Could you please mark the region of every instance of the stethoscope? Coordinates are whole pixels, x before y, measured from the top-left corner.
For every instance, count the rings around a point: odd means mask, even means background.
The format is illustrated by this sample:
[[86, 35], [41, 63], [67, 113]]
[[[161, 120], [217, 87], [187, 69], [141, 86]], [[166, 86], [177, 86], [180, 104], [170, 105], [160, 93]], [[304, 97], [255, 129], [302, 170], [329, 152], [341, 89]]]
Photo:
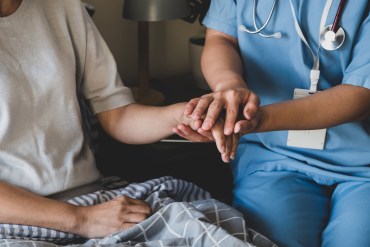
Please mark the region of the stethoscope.
[[[345, 38], [345, 33], [343, 28], [339, 26], [339, 21], [340, 21], [346, 0], [341, 0], [336, 13], [334, 20], [332, 24], [320, 29], [320, 46], [326, 50], [335, 50], [339, 48], [343, 45]], [[276, 0], [274, 1], [268, 16], [266, 20], [262, 26], [258, 29], [256, 22], [256, 0], [253, 0], [253, 20], [254, 30], [249, 30], [246, 26], [242, 25], [239, 26], [239, 30], [252, 34], [258, 34], [266, 38], [281, 38], [282, 36], [281, 32], [277, 32], [270, 34], [263, 34], [262, 32], [270, 21], [273, 12], [276, 4]], [[329, 1], [330, 3], [326, 5], [324, 9], [323, 14], [325, 21], [331, 6], [332, 1]], [[297, 22], [293, 7], [292, 9], [295, 20], [296, 30], [297, 28]], [[292, 2], [290, 0], [291, 5], [292, 7]]]
[[239, 28], [239, 30], [252, 34], [257, 34], [257, 33], [261, 36], [267, 38], [281, 38], [282, 36], [281, 32], [276, 32], [272, 34], [263, 34], [262, 32], [265, 28], [269, 22], [270, 20], [275, 7], [276, 1], [277, 0], [274, 0], [273, 4], [269, 13], [268, 17], [263, 25], [259, 28], [257, 28], [256, 19], [256, 0], [254, 0], [253, 3], [253, 22], [255, 30], [251, 30], [247, 29], [244, 25], [240, 25]]
[[332, 25], [327, 26], [321, 31], [320, 35], [320, 39], [321, 45], [324, 49], [329, 50], [335, 50], [339, 48], [343, 45], [345, 38], [345, 33], [343, 28], [339, 26], [339, 21], [340, 21], [346, 0], [341, 0], [339, 5]]

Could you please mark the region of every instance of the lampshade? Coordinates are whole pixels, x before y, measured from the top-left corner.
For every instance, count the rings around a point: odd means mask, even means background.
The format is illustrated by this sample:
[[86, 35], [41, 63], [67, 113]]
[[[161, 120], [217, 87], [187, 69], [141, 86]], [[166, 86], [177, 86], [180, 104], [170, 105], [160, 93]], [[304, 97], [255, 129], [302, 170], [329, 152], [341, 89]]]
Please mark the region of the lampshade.
[[124, 18], [134, 20], [138, 22], [138, 79], [138, 87], [132, 87], [132, 91], [136, 102], [149, 105], [162, 105], [165, 99], [163, 94], [159, 91], [150, 87], [149, 62], [149, 23], [155, 21], [162, 21], [183, 18], [190, 15], [190, 7], [187, 0], [126, 0], [124, 1], [122, 17]]
[[186, 17], [190, 15], [190, 7], [187, 0], [125, 0], [123, 10], [123, 18], [135, 20], [140, 21], [161, 21], [166, 20], [177, 19]]

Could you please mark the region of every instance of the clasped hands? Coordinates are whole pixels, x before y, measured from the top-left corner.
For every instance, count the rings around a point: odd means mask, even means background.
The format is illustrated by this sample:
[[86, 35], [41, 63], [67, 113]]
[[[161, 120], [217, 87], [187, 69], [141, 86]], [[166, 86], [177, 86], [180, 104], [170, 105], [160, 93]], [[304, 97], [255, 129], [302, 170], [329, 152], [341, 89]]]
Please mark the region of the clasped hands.
[[200, 142], [215, 141], [218, 150], [221, 154], [222, 160], [227, 163], [234, 159], [237, 146], [240, 136], [254, 131], [258, 126], [261, 120], [258, 111], [260, 103], [258, 96], [248, 89], [244, 88], [229, 89], [210, 93], [198, 98], [193, 99], [189, 101], [184, 110], [184, 116], [173, 132], [184, 138], [194, 141]]

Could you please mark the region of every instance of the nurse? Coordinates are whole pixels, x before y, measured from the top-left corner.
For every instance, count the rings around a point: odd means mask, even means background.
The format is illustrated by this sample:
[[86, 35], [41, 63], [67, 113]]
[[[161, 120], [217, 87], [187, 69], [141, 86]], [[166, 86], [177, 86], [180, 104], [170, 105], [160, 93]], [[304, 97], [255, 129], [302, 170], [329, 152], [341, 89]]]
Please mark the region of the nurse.
[[[210, 130], [220, 113], [226, 113], [225, 134], [238, 133], [242, 136], [235, 156], [231, 155], [235, 187], [234, 192], [234, 205], [245, 214], [248, 226], [260, 231], [280, 246], [324, 246], [329, 247], [352, 246], [370, 246], [370, 55], [370, 1], [359, 0], [340, 6], [340, 0], [315, 1], [305, 0], [277, 1], [267, 0], [251, 1], [229, 0], [213, 0], [204, 22], [207, 28], [206, 42], [202, 60], [203, 73], [214, 92], [191, 101], [184, 111], [197, 119], [206, 113], [201, 129]], [[327, 44], [319, 40], [325, 27], [334, 22], [339, 13], [340, 19], [334, 32], [343, 43], [329, 50], [324, 49]], [[342, 30], [346, 38], [341, 36], [338, 30]], [[332, 42], [338, 42], [329, 34]]]

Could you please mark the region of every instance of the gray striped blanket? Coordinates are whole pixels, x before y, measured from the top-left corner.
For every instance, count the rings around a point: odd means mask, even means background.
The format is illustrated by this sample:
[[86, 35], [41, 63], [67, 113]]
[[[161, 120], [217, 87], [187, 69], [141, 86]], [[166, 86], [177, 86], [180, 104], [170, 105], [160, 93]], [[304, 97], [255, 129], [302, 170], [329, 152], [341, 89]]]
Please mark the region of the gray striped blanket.
[[255, 246], [268, 247], [276, 246], [265, 237], [248, 228], [241, 214], [233, 208], [216, 200], [212, 199], [210, 194], [191, 183], [169, 177], [163, 177], [140, 183], [133, 183], [128, 185], [117, 179], [111, 179], [104, 181], [107, 189], [76, 197], [68, 201], [69, 203], [82, 206], [95, 205], [123, 195], [138, 199], [145, 199], [152, 207], [153, 215], [139, 224], [127, 230], [113, 234], [104, 238], [94, 239], [85, 239], [80, 236], [73, 234], [40, 227], [10, 224], [0, 224], [0, 246], [20, 246], [47, 247], [64, 245], [73, 246], [172, 246], [228, 246]]

